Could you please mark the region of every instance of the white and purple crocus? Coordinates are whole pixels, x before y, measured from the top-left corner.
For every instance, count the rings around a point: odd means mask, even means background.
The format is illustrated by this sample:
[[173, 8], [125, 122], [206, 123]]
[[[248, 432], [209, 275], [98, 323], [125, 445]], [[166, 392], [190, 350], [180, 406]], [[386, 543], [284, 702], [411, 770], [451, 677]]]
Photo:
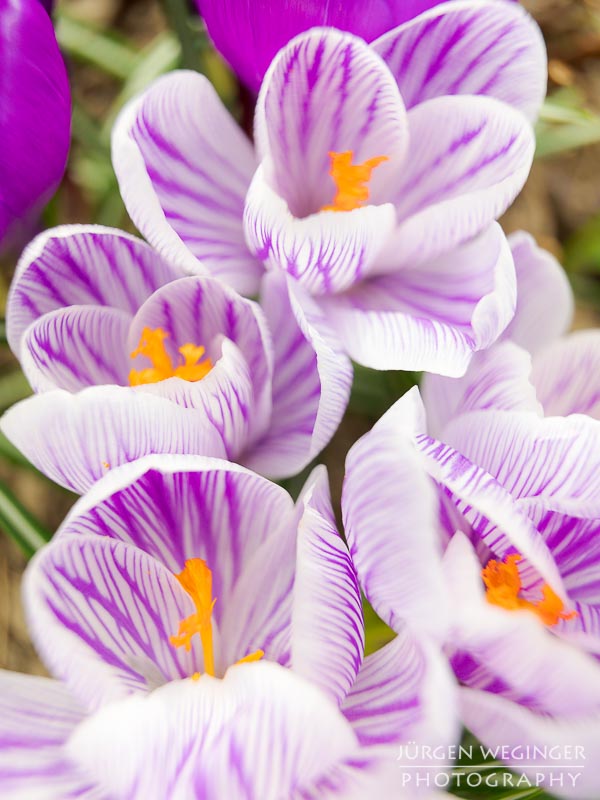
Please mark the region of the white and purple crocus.
[[19, 262], [7, 302], [7, 339], [37, 395], [11, 408], [2, 419], [2, 430], [42, 472], [61, 484], [81, 494], [111, 468], [149, 453], [189, 453], [225, 457], [277, 478], [296, 474], [316, 456], [334, 433], [346, 408], [352, 373], [350, 362], [304, 315], [301, 330], [291, 310], [287, 293], [270, 284], [265, 287], [262, 309], [210, 275], [187, 275], [142, 241], [120, 231], [96, 226], [68, 226], [44, 232], [29, 245]]
[[448, 745], [456, 741], [455, 689], [450, 671], [432, 642], [414, 636], [409, 626], [381, 651], [363, 658], [364, 636], [360, 590], [346, 546], [335, 530], [325, 470], [314, 473], [296, 507], [283, 489], [241, 467], [223, 461], [189, 456], [150, 456], [112, 471], [79, 501], [51, 543], [35, 557], [26, 574], [24, 599], [33, 640], [55, 680], [0, 672], [0, 793], [7, 797], [178, 798], [269, 800], [284, 798], [325, 798], [404, 797], [398, 763], [399, 744], [408, 740]]
[[113, 160], [126, 206], [139, 231], [160, 251], [192, 273], [202, 265], [244, 294], [258, 294], [263, 274], [288, 293], [301, 325], [305, 313], [338, 339], [340, 348], [365, 366], [383, 369], [422, 369], [449, 375], [463, 374], [473, 353], [490, 345], [509, 323], [515, 308], [514, 266], [506, 239], [495, 221], [512, 201], [527, 177], [535, 145], [531, 126], [545, 94], [545, 48], [538, 28], [518, 4], [503, 2], [447, 2], [397, 27], [369, 45], [353, 35], [328, 28], [315, 28], [294, 38], [275, 57], [262, 84], [256, 107], [253, 146], [228, 114], [205, 77], [178, 71], [161, 79], [123, 111], [113, 133]]
[[[347, 540], [365, 594], [382, 618], [397, 631], [409, 615], [420, 630], [432, 615], [448, 614], [451, 620], [442, 646], [460, 684], [460, 712], [465, 725], [487, 746], [530, 746], [532, 755], [525, 767], [509, 760], [507, 764], [533, 776], [545, 768], [543, 746], [578, 745], [586, 758], [577, 784], [564, 784], [559, 793], [582, 798], [596, 796], [600, 788], [600, 663], [600, 597], [598, 593], [600, 496], [597, 477], [600, 466], [600, 423], [588, 416], [544, 417], [529, 408], [507, 410], [494, 408], [495, 383], [486, 379], [470, 383], [467, 407], [460, 407], [434, 437], [428, 431], [425, 411], [416, 388], [402, 398], [348, 453], [344, 490]], [[425, 553], [425, 545], [435, 533], [442, 556]], [[448, 593], [447, 605], [440, 609], [437, 599], [442, 584]]]

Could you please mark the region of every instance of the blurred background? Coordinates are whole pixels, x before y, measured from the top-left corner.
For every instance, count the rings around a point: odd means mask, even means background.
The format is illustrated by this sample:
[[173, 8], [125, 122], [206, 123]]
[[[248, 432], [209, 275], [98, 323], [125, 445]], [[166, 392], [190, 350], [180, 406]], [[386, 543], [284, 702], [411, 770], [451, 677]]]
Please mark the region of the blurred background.
[[[3, 320], [5, 300], [16, 261], [26, 241], [43, 228], [68, 223], [97, 223], [135, 231], [122, 205], [110, 158], [110, 127], [123, 104], [159, 75], [182, 65], [205, 72], [247, 131], [251, 127], [252, 99], [240, 87], [211, 47], [201, 23], [184, 0], [63, 0], [56, 4], [56, 33], [68, 65], [73, 97], [72, 144], [68, 170], [57, 194], [29, 235], [0, 254], [0, 413], [31, 392], [5, 341]], [[600, 0], [525, 0], [524, 4], [542, 27], [549, 51], [549, 95], [538, 127], [536, 159], [528, 185], [502, 221], [508, 231], [524, 228], [564, 263], [578, 298], [576, 327], [598, 326], [600, 319]], [[4, 439], [0, 439], [0, 668], [43, 674], [27, 635], [20, 602], [20, 579], [28, 556], [39, 542], [54, 532], [76, 498], [39, 475]], [[359, 370], [350, 408], [338, 433], [322, 458], [329, 467], [334, 495], [339, 496], [346, 450], [413, 381], [415, 376]], [[369, 648], [374, 650], [385, 633], [371, 620]], [[301, 482], [292, 479], [288, 487], [293, 492]]]

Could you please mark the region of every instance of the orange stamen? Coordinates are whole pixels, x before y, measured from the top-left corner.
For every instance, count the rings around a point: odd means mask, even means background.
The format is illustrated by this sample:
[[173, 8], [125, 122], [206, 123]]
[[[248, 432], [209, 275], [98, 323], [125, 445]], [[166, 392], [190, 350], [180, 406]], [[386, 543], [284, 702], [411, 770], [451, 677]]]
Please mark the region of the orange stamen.
[[564, 603], [547, 583], [542, 585], [542, 598], [534, 603], [519, 596], [522, 586], [519, 571], [517, 565], [523, 558], [519, 553], [509, 555], [502, 561], [490, 560], [482, 571], [482, 577], [486, 587], [486, 597], [489, 602], [509, 610], [524, 609], [532, 611], [547, 625], [552, 626], [557, 624], [559, 620], [569, 620], [577, 616], [577, 612], [564, 612]]
[[332, 204], [322, 207], [321, 211], [350, 211], [362, 207], [369, 200], [369, 189], [367, 184], [370, 179], [373, 169], [389, 159], [385, 156], [378, 156], [356, 165], [352, 165], [353, 151], [349, 151], [341, 153], [330, 152], [331, 164], [330, 174], [336, 185], [337, 191]]
[[178, 377], [191, 382], [199, 381], [206, 376], [214, 366], [209, 358], [204, 358], [206, 352], [204, 347], [188, 343], [181, 346], [178, 350], [184, 361], [174, 366], [165, 345], [164, 340], [168, 338], [168, 334], [160, 328], [152, 329], [145, 327], [142, 332], [138, 346], [131, 354], [131, 359], [143, 355], [151, 361], [152, 367], [140, 370], [131, 369], [129, 376], [129, 383], [133, 386], [157, 382], [172, 377]]
[[184, 646], [187, 652], [191, 651], [191, 639], [196, 634], [200, 635], [204, 657], [205, 673], [211, 676], [215, 675], [212, 629], [212, 612], [216, 599], [212, 598], [212, 574], [205, 561], [199, 558], [187, 559], [183, 570], [176, 576], [182, 586], [192, 599], [196, 607], [196, 612], [180, 622], [178, 634], [170, 637], [170, 643], [175, 647]]
[[234, 662], [237, 664], [256, 662], [260, 660], [264, 657], [264, 650], [259, 649]]
[[[186, 560], [183, 571], [176, 575], [179, 582], [192, 599], [196, 607], [196, 612], [180, 622], [178, 634], [170, 637], [170, 643], [175, 647], [184, 646], [187, 652], [191, 651], [191, 639], [196, 634], [200, 635], [205, 665], [205, 673], [214, 677], [215, 673], [212, 627], [212, 613], [216, 600], [212, 596], [212, 573], [205, 561], [199, 558]], [[239, 664], [259, 661], [264, 655], [264, 651], [259, 649], [247, 655], [234, 663]], [[194, 681], [200, 680], [200, 673], [196, 672], [191, 676]]]

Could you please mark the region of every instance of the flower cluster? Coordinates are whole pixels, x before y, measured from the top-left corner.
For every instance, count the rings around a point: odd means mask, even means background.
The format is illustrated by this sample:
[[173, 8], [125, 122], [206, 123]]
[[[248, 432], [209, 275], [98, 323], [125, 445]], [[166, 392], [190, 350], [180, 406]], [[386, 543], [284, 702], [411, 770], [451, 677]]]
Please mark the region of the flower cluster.
[[[545, 745], [578, 745], [587, 767], [564, 796], [596, 798], [600, 786], [600, 332], [569, 333], [574, 301], [560, 265], [522, 232], [507, 238], [497, 221], [524, 185], [534, 155], [534, 122], [545, 94], [546, 61], [541, 33], [522, 7], [508, 0], [315, 3], [198, 1], [215, 44], [257, 96], [252, 140], [237, 126], [205, 76], [185, 70], [169, 73], [128, 104], [113, 127], [113, 163], [127, 211], [146, 241], [119, 230], [93, 225], [61, 226], [34, 237], [19, 260], [7, 303], [7, 338], [35, 394], [4, 413], [0, 429], [45, 476], [82, 495], [54, 537], [28, 564], [23, 601], [33, 640], [52, 679], [0, 672], [0, 795], [27, 798], [187, 798], [249, 800], [440, 797], [464, 728], [526, 775], [539, 773]], [[313, 463], [335, 433], [349, 402], [354, 361], [371, 369], [423, 371], [422, 383], [402, 396], [347, 454], [339, 523], [323, 465], [310, 471], [296, 502], [277, 480], [293, 477]], [[31, 203], [2, 182], [0, 234], [56, 182], [55, 166], [40, 153], [49, 171]], [[415, 789], [400, 766], [406, 744], [440, 754], [427, 774], [446, 778]], [[391, 630], [388, 643], [365, 656], [364, 598]], [[50, 101], [60, 140], [64, 91]], [[51, 27], [43, 7], [30, 0], [31, 10]], [[531, 747], [526, 765], [512, 754]]]

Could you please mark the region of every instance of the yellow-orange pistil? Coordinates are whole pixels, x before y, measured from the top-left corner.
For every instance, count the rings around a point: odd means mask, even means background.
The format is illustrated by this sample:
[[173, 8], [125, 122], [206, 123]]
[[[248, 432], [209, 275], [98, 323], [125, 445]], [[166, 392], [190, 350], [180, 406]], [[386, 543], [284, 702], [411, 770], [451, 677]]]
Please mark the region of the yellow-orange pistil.
[[211, 360], [205, 356], [205, 348], [188, 342], [177, 349], [183, 358], [183, 362], [174, 366], [165, 345], [165, 340], [170, 335], [160, 328], [152, 329], [144, 326], [138, 346], [130, 355], [132, 359], [140, 355], [150, 359], [152, 367], [140, 370], [132, 369], [129, 374], [129, 383], [133, 386], [157, 382], [172, 377], [178, 377], [191, 382], [199, 381], [206, 376], [213, 366]]
[[337, 191], [332, 204], [322, 207], [322, 211], [350, 211], [361, 207], [369, 200], [369, 189], [367, 184], [375, 167], [388, 160], [387, 156], [380, 156], [372, 158], [360, 164], [352, 165], [353, 151], [341, 152], [343, 153], [330, 152], [331, 164], [330, 173], [337, 187]]
[[[191, 639], [195, 634], [199, 634], [204, 656], [204, 668], [207, 675], [215, 676], [215, 668], [212, 626], [212, 612], [217, 599], [212, 597], [212, 573], [203, 559], [194, 558], [186, 560], [184, 568], [176, 577], [182, 586], [192, 599], [196, 607], [196, 612], [180, 622], [178, 634], [170, 637], [170, 643], [175, 647], [185, 647], [186, 651], [191, 651]], [[257, 650], [236, 662], [237, 664], [251, 662], [260, 660], [265, 653], [261, 650]], [[198, 679], [200, 673], [194, 673], [193, 678]]]
[[503, 561], [490, 560], [482, 571], [482, 576], [486, 589], [486, 597], [489, 602], [509, 610], [526, 609], [532, 611], [547, 625], [551, 626], [557, 624], [559, 620], [568, 620], [577, 616], [577, 612], [564, 612], [564, 603], [547, 583], [541, 587], [542, 598], [534, 603], [519, 596], [522, 586], [517, 564], [523, 559], [519, 553], [507, 556]]

